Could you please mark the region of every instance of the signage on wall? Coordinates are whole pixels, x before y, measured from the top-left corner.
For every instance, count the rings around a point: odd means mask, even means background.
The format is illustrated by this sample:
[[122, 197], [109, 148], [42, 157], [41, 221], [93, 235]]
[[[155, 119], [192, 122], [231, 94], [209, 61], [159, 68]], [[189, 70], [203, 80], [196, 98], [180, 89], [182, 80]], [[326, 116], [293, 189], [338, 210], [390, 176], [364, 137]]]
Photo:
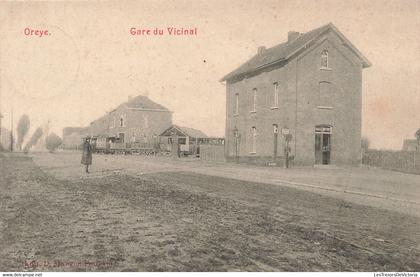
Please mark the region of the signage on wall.
[[288, 128], [282, 128], [282, 133], [283, 135], [287, 135], [290, 134], [290, 129]]
[[317, 133], [332, 133], [332, 127], [330, 126], [316, 126], [315, 131]]

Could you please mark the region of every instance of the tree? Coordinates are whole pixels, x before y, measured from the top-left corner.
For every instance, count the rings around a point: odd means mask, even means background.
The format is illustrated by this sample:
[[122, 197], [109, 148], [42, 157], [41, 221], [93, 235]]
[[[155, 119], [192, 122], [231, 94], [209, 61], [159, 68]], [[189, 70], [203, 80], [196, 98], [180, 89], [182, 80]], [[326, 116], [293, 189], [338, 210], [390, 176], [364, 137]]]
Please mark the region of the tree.
[[24, 148], [24, 152], [27, 153], [32, 147], [32, 146], [36, 145], [38, 141], [41, 137], [43, 133], [42, 127], [41, 129], [39, 126], [33, 134], [30, 140], [26, 145]]
[[62, 139], [57, 135], [55, 133], [51, 133], [51, 134], [47, 136], [46, 141], [46, 147], [49, 151], [51, 153], [55, 151], [62, 143]]
[[30, 127], [30, 123], [29, 116], [25, 114], [20, 117], [17, 128], [17, 146], [18, 150], [22, 150], [22, 144], [26, 135], [27, 135], [28, 131]]

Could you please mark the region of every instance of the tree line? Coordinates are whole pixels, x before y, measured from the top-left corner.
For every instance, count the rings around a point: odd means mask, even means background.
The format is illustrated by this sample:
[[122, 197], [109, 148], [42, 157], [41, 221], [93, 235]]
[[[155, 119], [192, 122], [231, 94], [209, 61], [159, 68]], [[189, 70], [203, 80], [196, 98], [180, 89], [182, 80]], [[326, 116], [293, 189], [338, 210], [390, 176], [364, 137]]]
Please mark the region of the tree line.
[[[30, 120], [28, 115], [25, 114], [20, 117], [16, 129], [16, 140], [10, 132], [10, 149], [6, 148], [6, 146], [1, 146], [1, 137], [0, 140], [0, 149], [4, 151], [14, 151], [14, 145], [17, 151], [22, 151], [28, 153], [34, 146], [38, 144], [44, 133], [43, 129], [40, 127], [36, 128], [29, 140], [28, 140], [24, 146], [24, 140], [28, 137], [30, 128]], [[46, 136], [44, 143], [43, 141], [45, 147], [51, 152], [53, 152], [62, 144], [62, 140], [59, 136], [52, 132]]]

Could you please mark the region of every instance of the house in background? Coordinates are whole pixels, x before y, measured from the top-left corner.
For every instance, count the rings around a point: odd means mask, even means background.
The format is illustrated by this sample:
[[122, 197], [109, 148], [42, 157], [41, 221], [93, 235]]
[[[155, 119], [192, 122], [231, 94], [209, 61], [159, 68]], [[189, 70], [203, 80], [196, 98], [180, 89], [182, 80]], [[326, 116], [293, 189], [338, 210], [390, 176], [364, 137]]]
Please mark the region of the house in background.
[[403, 145], [402, 150], [405, 151], [412, 152], [417, 151], [418, 147], [418, 143], [417, 139], [405, 139], [403, 143]]
[[362, 53], [331, 23], [306, 33], [289, 32], [287, 41], [271, 48], [259, 47], [255, 56], [233, 71], [222, 78], [221, 82], [226, 82], [226, 103], [225, 156], [228, 161], [236, 160], [263, 164], [282, 161], [286, 152], [294, 158], [294, 163], [300, 165], [329, 164], [358, 164], [361, 160], [361, 115], [362, 93], [362, 70], [372, 65]]
[[172, 112], [166, 108], [159, 104], [142, 95], [133, 98], [129, 97], [128, 101], [120, 105], [110, 112], [91, 123], [89, 127], [91, 137], [102, 137], [113, 138], [120, 143], [148, 143], [153, 144], [161, 132], [172, 125]]
[[417, 130], [414, 136], [417, 138], [413, 139], [406, 139], [404, 140], [402, 150], [411, 152], [420, 151], [420, 129], [418, 130]]
[[66, 150], [76, 150], [81, 148], [83, 142], [83, 138], [89, 136], [89, 128], [83, 127], [67, 127], [63, 129], [63, 141], [62, 148]]

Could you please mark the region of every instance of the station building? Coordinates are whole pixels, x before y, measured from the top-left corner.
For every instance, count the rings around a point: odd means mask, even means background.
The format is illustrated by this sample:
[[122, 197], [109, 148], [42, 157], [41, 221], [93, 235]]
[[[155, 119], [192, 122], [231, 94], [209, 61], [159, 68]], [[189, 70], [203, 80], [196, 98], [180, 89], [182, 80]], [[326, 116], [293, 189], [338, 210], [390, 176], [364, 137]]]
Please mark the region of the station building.
[[281, 163], [287, 150], [295, 165], [335, 164], [358, 164], [361, 160], [361, 120], [362, 98], [362, 70], [372, 65], [362, 53], [331, 23], [306, 33], [289, 32], [287, 41], [271, 48], [259, 47], [257, 53], [242, 65], [222, 78], [220, 82], [226, 82], [226, 106], [225, 155], [227, 160], [265, 164], [274, 162]]

